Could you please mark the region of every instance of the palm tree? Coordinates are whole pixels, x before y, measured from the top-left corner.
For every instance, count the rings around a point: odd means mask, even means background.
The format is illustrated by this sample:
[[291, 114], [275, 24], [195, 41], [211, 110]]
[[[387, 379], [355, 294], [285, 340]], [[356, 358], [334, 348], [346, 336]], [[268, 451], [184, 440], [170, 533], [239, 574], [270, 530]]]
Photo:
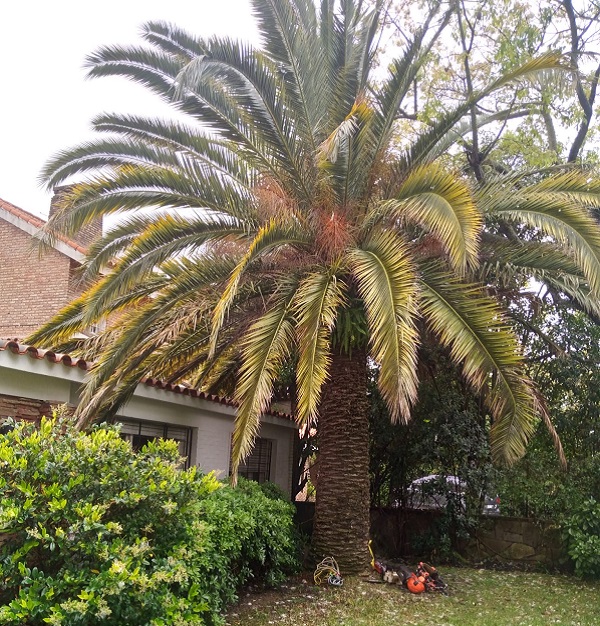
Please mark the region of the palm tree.
[[[464, 176], [441, 168], [431, 158], [448, 132], [477, 101], [516, 77], [561, 65], [557, 56], [546, 55], [495, 81], [418, 137], [406, 154], [394, 149], [393, 136], [399, 113], [432, 44], [449, 19], [434, 10], [375, 90], [372, 78], [382, 2], [367, 10], [360, 0], [325, 1], [318, 8], [305, 0], [252, 0], [263, 41], [262, 49], [225, 38], [197, 39], [166, 23], [148, 23], [143, 34], [150, 47], [104, 47], [89, 58], [90, 76], [120, 75], [135, 80], [174, 105], [186, 121], [168, 121], [105, 113], [93, 121], [102, 138], [56, 155], [43, 174], [49, 187], [86, 175], [63, 196], [63, 208], [49, 221], [48, 234], [74, 231], [96, 216], [133, 211], [90, 249], [83, 278], [91, 287], [29, 340], [38, 343], [75, 349], [97, 361], [77, 412], [82, 427], [126, 401], [143, 374], [218, 390], [235, 381], [233, 394], [239, 405], [233, 443], [233, 473], [249, 450], [282, 368], [295, 365], [298, 424], [318, 422], [320, 463], [314, 542], [316, 555], [335, 555], [345, 573], [361, 569], [368, 561], [369, 506], [367, 388], [368, 358], [380, 367], [379, 387], [394, 420], [408, 420], [418, 390], [417, 369], [421, 333], [430, 332], [460, 366], [467, 380], [485, 397], [493, 422], [491, 432], [493, 455], [499, 461], [512, 462], [523, 453], [526, 441], [545, 410], [536, 390], [523, 372], [521, 350], [500, 305], [476, 279], [482, 256], [481, 239], [484, 223], [522, 223], [547, 234], [544, 243], [590, 291], [591, 301], [600, 291], [600, 233], [588, 210], [598, 197], [598, 187], [575, 173], [532, 183], [516, 177], [474, 191]], [[71, 336], [104, 317], [115, 321], [100, 336], [80, 345]], [[507, 246], [520, 250], [517, 227], [504, 237]], [[561, 270], [561, 264], [546, 269], [538, 259], [539, 273]], [[533, 257], [521, 254], [522, 266], [535, 265]], [[489, 234], [501, 239], [506, 229], [495, 228]]]

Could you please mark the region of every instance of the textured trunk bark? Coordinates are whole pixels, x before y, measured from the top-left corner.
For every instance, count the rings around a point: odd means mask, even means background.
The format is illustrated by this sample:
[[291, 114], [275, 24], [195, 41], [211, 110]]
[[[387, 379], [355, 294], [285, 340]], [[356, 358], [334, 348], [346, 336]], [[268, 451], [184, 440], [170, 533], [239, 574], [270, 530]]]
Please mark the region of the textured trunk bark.
[[351, 356], [334, 353], [331, 368], [331, 376], [323, 391], [318, 428], [319, 472], [313, 541], [314, 555], [319, 560], [329, 555], [335, 558], [343, 575], [362, 571], [369, 564], [368, 543], [370, 517], [369, 480], [369, 456], [367, 378], [367, 359], [364, 351], [354, 350]]

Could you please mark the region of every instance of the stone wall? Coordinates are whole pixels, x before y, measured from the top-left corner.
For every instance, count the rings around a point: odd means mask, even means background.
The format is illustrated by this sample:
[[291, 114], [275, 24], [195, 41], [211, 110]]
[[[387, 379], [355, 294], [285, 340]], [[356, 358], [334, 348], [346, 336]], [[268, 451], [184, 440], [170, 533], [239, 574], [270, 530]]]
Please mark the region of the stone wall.
[[565, 553], [560, 530], [556, 527], [546, 524], [539, 524], [530, 519], [503, 517], [482, 518], [482, 524], [475, 539], [465, 545], [463, 551], [466, 557], [472, 560], [490, 559], [516, 561], [528, 563], [537, 563], [558, 566], [564, 561]]
[[29, 421], [38, 423], [43, 416], [51, 416], [52, 412], [52, 406], [46, 401], [0, 394], [0, 422], [9, 417], [19, 420]]
[[[530, 519], [495, 516], [482, 516], [479, 530], [476, 537], [458, 547], [458, 552], [469, 561], [496, 560], [500, 562], [518, 562], [522, 564], [538, 564], [553, 567], [562, 567], [566, 561], [566, 554], [559, 529], [548, 525], [541, 525]], [[371, 529], [370, 533], [376, 553], [388, 557], [408, 557], [415, 554], [414, 546], [418, 544], [419, 537], [426, 534], [441, 514], [436, 511], [407, 510], [391, 508], [373, 508], [371, 512]], [[312, 519], [314, 515], [314, 502], [296, 502], [297, 513], [296, 522], [302, 532], [310, 535], [312, 531]]]
[[[557, 567], [564, 563], [566, 554], [561, 538], [560, 530], [553, 526], [540, 524], [531, 519], [496, 516], [482, 516], [477, 534], [473, 539], [458, 546], [458, 552], [470, 561], [492, 560], [518, 562], [525, 564], [543, 564], [548, 566]], [[390, 554], [399, 555], [410, 554], [416, 538], [427, 533], [440, 513], [436, 511], [425, 511], [383, 508], [371, 510], [371, 534], [382, 550], [389, 549]]]

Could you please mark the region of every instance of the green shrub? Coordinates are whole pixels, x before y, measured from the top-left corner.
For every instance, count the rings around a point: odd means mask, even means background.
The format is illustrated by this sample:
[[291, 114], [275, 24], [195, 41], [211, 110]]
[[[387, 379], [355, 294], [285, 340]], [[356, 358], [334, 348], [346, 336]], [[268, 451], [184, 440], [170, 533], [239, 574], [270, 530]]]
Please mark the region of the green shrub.
[[156, 441], [134, 454], [129, 444], [120, 438], [116, 427], [101, 426], [86, 434], [75, 431], [68, 423], [44, 419], [39, 428], [21, 424], [0, 439], [0, 624], [8, 626], [24, 625], [151, 626], [217, 624], [224, 606], [235, 599], [236, 590], [253, 575], [273, 583], [295, 566], [290, 503], [269, 500], [256, 485], [245, 485], [236, 491], [219, 483], [213, 475], [201, 476], [194, 469], [182, 470], [175, 442]]
[[587, 578], [600, 578], [600, 504], [593, 498], [589, 498], [578, 506], [562, 525], [565, 532], [568, 553], [575, 566], [576, 575]]

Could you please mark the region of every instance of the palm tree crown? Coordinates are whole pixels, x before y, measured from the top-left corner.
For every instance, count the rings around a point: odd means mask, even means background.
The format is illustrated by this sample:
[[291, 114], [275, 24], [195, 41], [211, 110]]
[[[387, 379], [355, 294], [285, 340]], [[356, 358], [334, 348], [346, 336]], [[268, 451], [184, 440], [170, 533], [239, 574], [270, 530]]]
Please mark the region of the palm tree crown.
[[[140, 83], [185, 114], [184, 122], [103, 113], [93, 121], [102, 138], [56, 155], [43, 174], [50, 187], [86, 175], [64, 195], [64, 206], [49, 222], [48, 232], [72, 232], [97, 216], [134, 210], [90, 249], [84, 275], [91, 287], [30, 340], [65, 347], [75, 332], [102, 318], [119, 316], [101, 336], [78, 348], [97, 360], [78, 412], [83, 425], [126, 400], [143, 374], [220, 390], [233, 379], [239, 408], [234, 436], [234, 468], [249, 450], [283, 364], [295, 362], [298, 422], [304, 425], [337, 411], [327, 396], [355, 398], [354, 412], [360, 412], [362, 388], [343, 377], [339, 363], [358, 362], [358, 372], [367, 370], [366, 354], [380, 367], [379, 386], [394, 420], [407, 420], [417, 393], [417, 364], [422, 333], [432, 333], [460, 365], [467, 380], [485, 396], [492, 418], [492, 450], [496, 459], [510, 462], [519, 457], [544, 408], [530, 380], [523, 374], [521, 350], [499, 302], [485, 292], [490, 267], [524, 268], [541, 278], [559, 281], [569, 276], [573, 294], [592, 307], [600, 288], [600, 232], [589, 211], [598, 203], [599, 184], [575, 172], [547, 178], [508, 177], [475, 190], [464, 176], [444, 169], [434, 161], [450, 130], [478, 99], [523, 74], [560, 66], [560, 60], [551, 54], [531, 61], [509, 76], [502, 77], [418, 137], [406, 153], [395, 149], [392, 140], [399, 113], [432, 43], [448, 20], [434, 10], [399, 58], [389, 64], [387, 75], [375, 88], [373, 80], [381, 1], [368, 11], [360, 0], [324, 1], [318, 8], [305, 0], [252, 0], [264, 44], [259, 48], [225, 38], [199, 39], [163, 22], [146, 24], [143, 35], [149, 47], [104, 47], [89, 58], [90, 76], [121, 75]], [[541, 257], [534, 238], [522, 242], [516, 230], [488, 227], [499, 224], [522, 224], [545, 236]], [[363, 526], [358, 535], [342, 541], [360, 543], [359, 560], [367, 553]], [[340, 426], [365, 438], [364, 422], [350, 426]], [[347, 464], [363, 452], [349, 451]], [[334, 455], [342, 444], [339, 440], [330, 449]]]

